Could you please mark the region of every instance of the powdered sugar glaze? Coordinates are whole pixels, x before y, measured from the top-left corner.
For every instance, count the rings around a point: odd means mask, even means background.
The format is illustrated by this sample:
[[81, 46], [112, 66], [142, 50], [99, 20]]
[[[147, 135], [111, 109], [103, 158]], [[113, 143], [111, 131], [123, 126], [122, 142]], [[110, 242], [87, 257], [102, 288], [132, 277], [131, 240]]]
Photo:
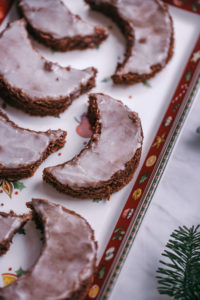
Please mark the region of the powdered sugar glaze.
[[90, 35], [95, 33], [94, 27], [91, 25], [85, 22], [78, 16], [71, 13], [71, 12], [62, 1], [58, 0], [20, 0], [20, 5], [26, 17], [29, 22], [35, 29], [50, 35], [56, 39], [62, 39], [68, 37], [73, 37], [79, 35]]
[[143, 73], [147, 74], [151, 72], [151, 67], [160, 64], [163, 68], [165, 64], [168, 57], [172, 32], [171, 20], [169, 15], [164, 4], [159, 1], [153, 0], [148, 0], [144, 1], [140, 0], [118, 0], [118, 9], [122, 17], [130, 22], [130, 24], [133, 29], [134, 37], [134, 45], [132, 49], [131, 54], [123, 68], [117, 72], [118, 74], [127, 73], [134, 73], [143, 74]]
[[8, 240], [12, 237], [14, 232], [19, 228], [23, 221], [23, 219], [19, 217], [13, 216], [4, 216], [0, 215], [0, 243], [4, 241], [4, 240]]
[[40, 256], [34, 267], [28, 272], [12, 284], [4, 288], [0, 289], [0, 299], [9, 300], [41, 300], [50, 299], [54, 300], [71, 299], [72, 293], [82, 289], [82, 283], [91, 277], [94, 271], [96, 256], [96, 245], [93, 239], [93, 231], [85, 220], [72, 212], [65, 210], [59, 205], [36, 199], [31, 201], [34, 209], [41, 218], [44, 225], [45, 244]]
[[165, 4], [158, 0], [93, 0], [97, 5], [103, 3], [112, 5], [116, 9], [119, 16], [123, 21], [128, 24], [130, 31], [132, 30], [132, 37], [134, 41], [132, 48], [128, 50], [128, 56], [121, 68], [118, 68], [116, 74], [120, 75], [129, 73], [148, 74], [152, 72], [151, 67], [157, 65], [164, 67], [167, 61], [173, 31], [171, 19]]
[[28, 165], [34, 163], [41, 158], [43, 153], [47, 148], [50, 142], [54, 140], [64, 132], [60, 130], [49, 132], [36, 132], [27, 130], [22, 128], [16, 127], [3, 116], [0, 111], [0, 168], [17, 168], [21, 166]]
[[95, 94], [97, 98], [97, 103], [100, 116], [101, 133], [96, 136], [96, 142], [93, 141], [90, 148], [85, 148], [78, 157], [60, 166], [52, 167], [47, 168], [47, 171], [51, 173], [58, 181], [65, 185], [67, 184], [77, 190], [82, 187], [93, 187], [98, 186], [99, 182], [105, 181], [109, 180], [114, 173], [120, 170], [124, 170], [126, 162], [128, 162], [134, 156], [137, 149], [141, 147], [142, 139], [141, 129], [139, 124], [131, 118], [131, 111], [123, 103], [103, 94]]
[[0, 78], [2, 77], [12, 88], [21, 90], [33, 101], [36, 99], [58, 99], [61, 97], [66, 97], [73, 93], [80, 90], [80, 84], [86, 84], [89, 79], [94, 75], [91, 67], [84, 70], [79, 70], [71, 68], [64, 68], [55, 63], [50, 62], [40, 56], [32, 47], [30, 40], [29, 40], [25, 26], [25, 22], [22, 20], [17, 20], [11, 24], [3, 33], [0, 39]]

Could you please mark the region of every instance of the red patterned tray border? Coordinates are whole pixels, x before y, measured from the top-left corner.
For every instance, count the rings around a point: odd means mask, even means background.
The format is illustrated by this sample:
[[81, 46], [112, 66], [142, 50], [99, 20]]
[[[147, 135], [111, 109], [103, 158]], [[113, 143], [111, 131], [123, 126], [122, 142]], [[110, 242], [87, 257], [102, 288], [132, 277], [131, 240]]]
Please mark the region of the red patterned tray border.
[[194, 13], [200, 14], [200, 1], [198, 0], [163, 0], [165, 3], [175, 6], [179, 8], [181, 8], [185, 10], [190, 11]]
[[100, 300], [101, 299], [105, 300], [109, 295], [115, 281], [120, 271], [144, 216], [163, 173], [184, 121], [195, 96], [200, 80], [200, 37], [199, 37], [178, 85], [152, 144], [134, 186], [117, 222], [100, 262], [94, 279], [94, 283], [85, 300], [94, 299]]
[[10, 8], [12, 3], [13, 3], [13, 0], [0, 0], [0, 26], [6, 16]]

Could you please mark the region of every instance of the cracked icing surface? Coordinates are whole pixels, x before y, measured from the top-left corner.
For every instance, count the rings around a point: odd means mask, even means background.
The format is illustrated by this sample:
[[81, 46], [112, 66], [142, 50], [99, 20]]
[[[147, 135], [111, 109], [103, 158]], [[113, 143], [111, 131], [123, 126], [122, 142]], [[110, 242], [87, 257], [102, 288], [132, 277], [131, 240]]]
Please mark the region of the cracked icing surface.
[[84, 70], [79, 70], [68, 67], [68, 68], [62, 67], [55, 63], [50, 62], [40, 56], [32, 47], [30, 40], [29, 40], [25, 26], [25, 22], [22, 20], [18, 20], [14, 22], [5, 30], [0, 38], [0, 77], [12, 87], [12, 88], [21, 90], [30, 98], [34, 101], [34, 99], [44, 99], [44, 98], [57, 100], [61, 97], [67, 97], [72, 93], [79, 92], [81, 84], [86, 84], [91, 77], [94, 76], [92, 68], [88, 68]]
[[106, 181], [111, 179], [112, 175], [118, 171], [125, 169], [125, 163], [134, 157], [136, 150], [141, 147], [142, 139], [141, 129], [139, 124], [131, 119], [132, 113], [123, 103], [103, 94], [94, 94], [97, 98], [97, 105], [100, 117], [99, 121], [101, 125], [101, 133], [96, 135], [97, 140], [92, 142], [89, 148], [85, 148], [83, 152], [72, 160], [64, 164], [58, 166], [46, 168], [47, 172], [54, 176], [61, 184], [68, 185], [74, 189], [78, 189], [82, 187], [95, 187], [102, 181]]
[[60, 137], [64, 132], [61, 130], [42, 132], [36, 132], [17, 127], [7, 120], [5, 116], [0, 112], [0, 170], [1, 166], [11, 168], [20, 167], [20, 165], [28, 165], [34, 163], [41, 158], [43, 154], [46, 150], [50, 142], [55, 140]]
[[164, 4], [158, 0], [113, 0], [91, 0], [91, 2], [97, 5], [104, 4], [108, 4], [116, 8], [119, 16], [129, 27], [130, 32], [128, 33], [133, 39], [133, 45], [129, 51], [127, 58], [125, 59], [125, 63], [121, 68], [119, 67], [116, 73], [117, 75], [121, 75], [129, 73], [148, 74], [152, 72], [151, 67], [158, 64], [164, 67], [168, 58], [171, 40], [171, 37], [173, 33], [170, 16]]
[[28, 21], [35, 29], [51, 35], [54, 39], [62, 39], [68, 37], [74, 37], [80, 35], [80, 36], [85, 35], [91, 35], [95, 33], [95, 28], [91, 25], [85, 22], [78, 16], [71, 13], [71, 12], [63, 2], [59, 0], [47, 0], [43, 1], [39, 0], [21, 0], [20, 3], [20, 7], [22, 7], [24, 13]]
[[82, 288], [81, 284], [85, 280], [89, 279], [92, 275], [94, 271], [94, 265], [96, 258], [96, 246], [93, 237], [93, 232], [86, 220], [70, 211], [64, 210], [61, 206], [43, 200], [33, 199], [32, 204], [33, 208], [42, 220], [44, 227], [45, 244], [40, 256], [34, 267], [24, 275], [23, 275], [16, 281], [7, 287], [0, 289], [0, 299], [11, 300], [25, 300], [63, 299], [67, 299], [71, 297], [72, 293]]

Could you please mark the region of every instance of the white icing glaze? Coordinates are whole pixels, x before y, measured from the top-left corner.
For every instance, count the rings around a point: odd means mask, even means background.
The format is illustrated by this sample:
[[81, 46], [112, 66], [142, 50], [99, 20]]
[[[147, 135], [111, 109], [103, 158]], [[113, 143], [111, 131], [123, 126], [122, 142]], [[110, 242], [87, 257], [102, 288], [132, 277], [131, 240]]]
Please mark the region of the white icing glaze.
[[12, 86], [13, 88], [20, 89], [29, 97], [34, 101], [36, 99], [42, 99], [47, 98], [52, 100], [56, 100], [61, 97], [66, 97], [80, 89], [80, 84], [86, 84], [89, 79], [93, 76], [92, 68], [88, 68], [85, 70], [78, 70], [71, 68], [64, 68], [55, 63], [49, 62], [43, 58], [33, 49], [29, 39], [28, 40], [27, 32], [25, 28], [25, 22], [22, 20], [18, 20], [10, 24], [10, 26], [3, 34], [0, 39], [0, 76]]
[[158, 0], [109, 0], [94, 0], [95, 4], [106, 3], [114, 5], [117, 9], [119, 15], [132, 28], [132, 33], [134, 40], [134, 44], [131, 50], [131, 54], [124, 66], [123, 66], [115, 73], [119, 75], [130, 73], [147, 74], [152, 72], [151, 67], [158, 64], [164, 66], [168, 57], [172, 33], [172, 27], [169, 14], [164, 8], [164, 4]]
[[22, 225], [23, 220], [22, 218], [14, 216], [4, 216], [0, 215], [0, 244], [5, 240], [9, 240], [12, 236], [16, 229], [20, 228], [21, 223]]
[[64, 185], [68, 185], [77, 190], [82, 187], [94, 187], [98, 185], [100, 181], [106, 181], [110, 179], [113, 174], [120, 170], [124, 170], [126, 161], [127, 163], [134, 155], [137, 149], [141, 147], [142, 138], [141, 134], [141, 130], [137, 122], [133, 122], [130, 118], [131, 111], [120, 102], [106, 95], [100, 94], [96, 94], [97, 98], [97, 103], [100, 116], [101, 132], [98, 136], [97, 142], [93, 142], [91, 148], [87, 149], [87, 148], [76, 158], [62, 165], [47, 168], [46, 170], [52, 174], [58, 181]]
[[21, 0], [20, 4], [28, 21], [33, 27], [35, 29], [43, 32], [44, 33], [52, 35], [53, 38], [58, 39], [62, 39], [68, 37], [74, 37], [78, 35], [82, 36], [83, 35], [91, 35], [95, 33], [95, 31], [93, 26], [83, 21], [79, 16], [72, 14], [63, 2], [59, 0]]
[[2, 296], [6, 300], [38, 300], [51, 299], [55, 300], [68, 299], [74, 291], [81, 289], [81, 283], [92, 275], [94, 271], [94, 265], [96, 254], [96, 248], [95, 243], [92, 239], [92, 230], [83, 218], [73, 214], [69, 211], [64, 211], [61, 206], [35, 199], [32, 202], [34, 208], [44, 221], [45, 240], [45, 244], [40, 256], [34, 267], [28, 272], [12, 284], [0, 290], [0, 297]]
[[19, 128], [14, 127], [11, 123], [6, 120], [3, 115], [0, 114], [0, 170], [1, 166], [11, 168], [20, 167], [20, 165], [28, 165], [34, 163], [41, 158], [42, 155], [46, 150], [51, 140], [54, 140], [62, 134], [62, 130], [55, 131], [51, 133], [29, 131], [25, 129]]

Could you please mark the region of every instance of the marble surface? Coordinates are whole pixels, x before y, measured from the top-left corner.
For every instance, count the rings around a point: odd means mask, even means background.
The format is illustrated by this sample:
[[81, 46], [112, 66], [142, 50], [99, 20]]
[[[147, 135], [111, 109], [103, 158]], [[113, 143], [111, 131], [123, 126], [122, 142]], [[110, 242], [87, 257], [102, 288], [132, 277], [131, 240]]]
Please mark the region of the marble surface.
[[155, 277], [161, 255], [172, 231], [178, 227], [183, 225], [190, 226], [200, 224], [200, 219], [199, 215], [200, 207], [200, 186], [199, 182], [200, 166], [200, 134], [197, 129], [200, 125], [200, 92], [196, 98], [189, 115], [185, 123], [165, 171], [160, 183], [156, 191], [131, 249], [118, 279], [113, 290], [109, 300], [169, 300], [170, 297], [159, 294], [157, 290], [157, 281]]

